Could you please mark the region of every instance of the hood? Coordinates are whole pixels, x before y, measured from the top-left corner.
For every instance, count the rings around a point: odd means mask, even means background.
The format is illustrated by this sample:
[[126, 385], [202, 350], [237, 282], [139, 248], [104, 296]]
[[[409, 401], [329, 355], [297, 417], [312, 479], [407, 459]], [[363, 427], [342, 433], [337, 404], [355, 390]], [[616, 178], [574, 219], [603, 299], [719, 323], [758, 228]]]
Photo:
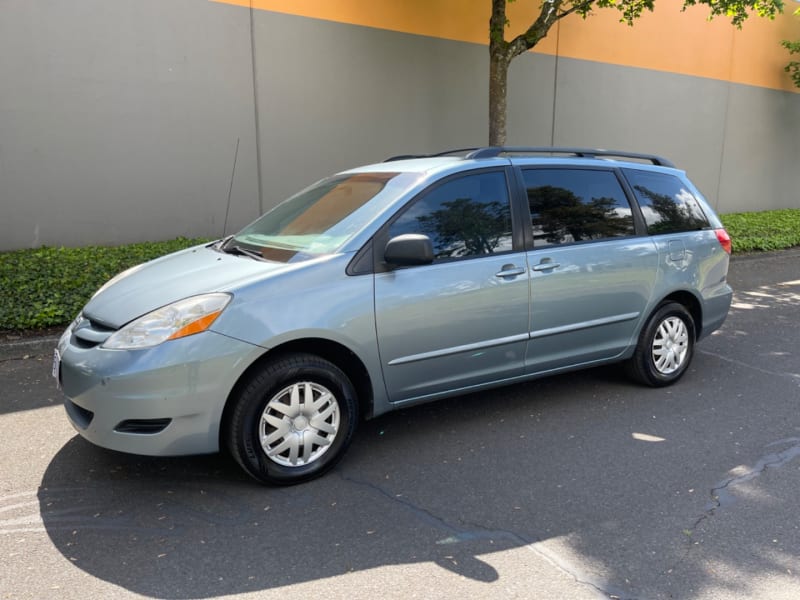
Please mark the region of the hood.
[[83, 312], [85, 316], [108, 327], [119, 328], [130, 321], [156, 309], [181, 299], [209, 292], [232, 291], [239, 286], [272, 273], [297, 268], [297, 264], [263, 262], [246, 257], [226, 254], [201, 246], [178, 252], [141, 265], [128, 275], [115, 282], [92, 298], [85, 307]]

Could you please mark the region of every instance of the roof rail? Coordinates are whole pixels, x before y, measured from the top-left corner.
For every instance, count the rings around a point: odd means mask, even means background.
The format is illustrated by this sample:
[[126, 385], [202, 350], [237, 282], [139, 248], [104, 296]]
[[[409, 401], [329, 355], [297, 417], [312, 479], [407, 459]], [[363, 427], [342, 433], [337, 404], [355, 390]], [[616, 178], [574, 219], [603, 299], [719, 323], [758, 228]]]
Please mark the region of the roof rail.
[[654, 165], [675, 168], [674, 164], [667, 159], [656, 155], [601, 149], [566, 147], [510, 147], [493, 146], [476, 149], [467, 154], [466, 158], [475, 159], [496, 157], [502, 154], [569, 154], [579, 157], [587, 158], [608, 157], [630, 158], [650, 162]]
[[469, 148], [465, 148], [453, 149], [431, 154], [410, 154], [393, 156], [386, 159], [382, 162], [388, 162], [411, 159], [422, 158], [442, 157], [455, 154], [464, 153], [471, 153], [480, 150], [480, 148], [471, 147]]

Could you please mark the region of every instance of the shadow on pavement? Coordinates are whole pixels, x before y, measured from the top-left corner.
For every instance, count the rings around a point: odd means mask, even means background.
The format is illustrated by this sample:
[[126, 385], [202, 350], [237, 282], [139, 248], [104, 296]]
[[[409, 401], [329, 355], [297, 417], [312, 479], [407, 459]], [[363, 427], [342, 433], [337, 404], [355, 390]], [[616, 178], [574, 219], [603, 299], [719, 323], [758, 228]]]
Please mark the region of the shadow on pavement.
[[[621, 598], [682, 596], [720, 582], [707, 570], [710, 557], [748, 573], [783, 572], [781, 561], [760, 551], [760, 538], [743, 539], [737, 549], [700, 547], [698, 535], [712, 535], [715, 518], [710, 494], [730, 469], [763, 451], [758, 446], [740, 448], [743, 457], [732, 458], [730, 442], [708, 432], [737, 429], [741, 399], [698, 402], [699, 369], [716, 369], [722, 378], [730, 364], [699, 355], [694, 369], [680, 386], [659, 391], [632, 386], [611, 371], [595, 371], [543, 380], [482, 395], [477, 394], [398, 412], [364, 424], [342, 465], [322, 479], [292, 488], [264, 488], [250, 481], [225, 456], [161, 459], [130, 456], [95, 448], [76, 436], [52, 460], [40, 485], [39, 504], [46, 531], [61, 554], [87, 573], [142, 595], [167, 598], [208, 597], [274, 588], [387, 565], [431, 562], [460, 575], [489, 584], [503, 578], [491, 564], [491, 553], [520, 548], [540, 554], [570, 577], [601, 593]], [[780, 430], [782, 424], [767, 416], [756, 427]]]
[[290, 488], [263, 488], [249, 481], [228, 459], [218, 456], [178, 459], [143, 458], [108, 452], [74, 437], [51, 460], [39, 489], [39, 511], [53, 544], [69, 561], [89, 574], [143, 595], [167, 598], [208, 597], [275, 588], [383, 566], [427, 562], [488, 585], [504, 579], [491, 563], [494, 552], [522, 549], [522, 564], [534, 553], [599, 595], [633, 598], [767, 596], [776, 589], [800, 593], [796, 501], [800, 431], [797, 415], [796, 338], [800, 281], [789, 264], [750, 261], [737, 264], [738, 297], [725, 328], [700, 345], [691, 370], [677, 386], [655, 390], [631, 385], [613, 368], [566, 375], [400, 411], [363, 424], [339, 468], [318, 481]]

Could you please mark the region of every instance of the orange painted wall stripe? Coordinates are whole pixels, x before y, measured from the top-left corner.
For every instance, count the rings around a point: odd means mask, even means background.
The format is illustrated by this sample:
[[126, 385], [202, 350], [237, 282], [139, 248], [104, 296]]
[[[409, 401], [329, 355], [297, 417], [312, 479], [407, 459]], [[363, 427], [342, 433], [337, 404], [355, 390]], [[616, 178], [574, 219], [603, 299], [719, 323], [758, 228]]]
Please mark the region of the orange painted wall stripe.
[[[707, 21], [708, 11], [705, 7], [693, 7], [681, 13], [682, 0], [658, 0], [654, 13], [645, 13], [632, 28], [619, 22], [619, 13], [612, 9], [599, 10], [585, 21], [576, 15], [568, 17], [537, 46], [536, 52], [565, 57], [683, 74], [800, 93], [783, 69], [790, 57], [778, 42], [783, 39], [800, 39], [800, 18], [790, 14], [794, 7], [790, 1], [785, 13], [772, 22], [753, 16], [744, 23], [742, 30], [736, 30], [724, 17]], [[487, 44], [490, 0], [409, 0], [385, 2], [369, 0], [212, 0], [256, 9], [471, 43]], [[507, 33], [507, 39], [520, 32], [532, 17], [539, 4], [537, 0], [519, 0], [509, 5], [508, 15], [511, 24]]]

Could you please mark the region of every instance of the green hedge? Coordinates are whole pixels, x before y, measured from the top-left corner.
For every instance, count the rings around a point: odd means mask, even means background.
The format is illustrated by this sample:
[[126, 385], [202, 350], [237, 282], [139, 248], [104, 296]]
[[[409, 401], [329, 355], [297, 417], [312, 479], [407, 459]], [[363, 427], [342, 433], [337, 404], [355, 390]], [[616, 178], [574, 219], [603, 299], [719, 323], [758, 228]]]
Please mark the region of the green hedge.
[[0, 253], [0, 329], [13, 330], [35, 329], [66, 324], [75, 317], [92, 294], [106, 281], [116, 274], [132, 266], [175, 251], [205, 242], [205, 239], [179, 238], [171, 241], [154, 243], [139, 243], [116, 247], [53, 248], [49, 247]]
[[733, 213], [719, 216], [732, 239], [732, 245], [734, 253], [741, 252], [766, 251], [778, 250], [800, 245], [800, 209], [785, 209], [769, 211], [744, 213]]
[[[25, 330], [65, 325], [75, 316], [90, 297], [106, 280], [129, 267], [177, 250], [209, 241], [205, 239], [179, 238], [168, 242], [142, 243], [113, 247], [53, 248], [49, 247], [0, 253], [0, 330]], [[732, 238], [734, 252], [771, 251], [800, 245], [800, 208], [771, 211], [721, 215], [721, 220]]]

